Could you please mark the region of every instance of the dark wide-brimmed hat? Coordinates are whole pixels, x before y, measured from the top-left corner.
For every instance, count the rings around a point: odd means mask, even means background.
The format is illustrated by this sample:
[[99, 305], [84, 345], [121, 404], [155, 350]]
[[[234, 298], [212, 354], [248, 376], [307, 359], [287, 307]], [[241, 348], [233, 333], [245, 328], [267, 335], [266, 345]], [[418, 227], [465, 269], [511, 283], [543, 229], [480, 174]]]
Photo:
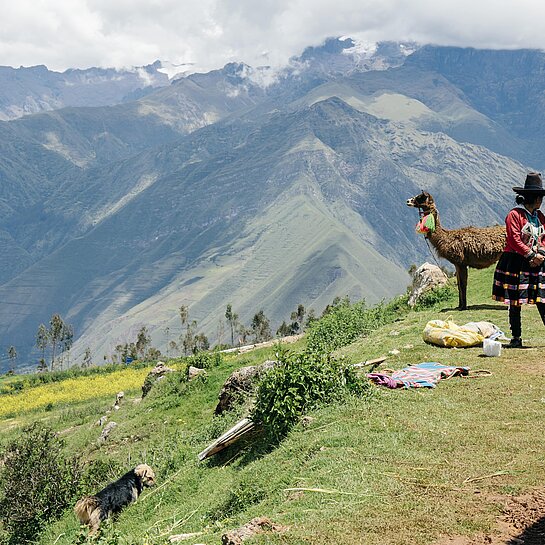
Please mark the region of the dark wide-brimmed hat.
[[540, 173], [535, 172], [531, 172], [527, 174], [525, 182], [524, 187], [512, 187], [513, 191], [519, 194], [526, 195], [540, 196], [539, 195], [545, 196], [545, 190], [543, 187], [543, 182]]

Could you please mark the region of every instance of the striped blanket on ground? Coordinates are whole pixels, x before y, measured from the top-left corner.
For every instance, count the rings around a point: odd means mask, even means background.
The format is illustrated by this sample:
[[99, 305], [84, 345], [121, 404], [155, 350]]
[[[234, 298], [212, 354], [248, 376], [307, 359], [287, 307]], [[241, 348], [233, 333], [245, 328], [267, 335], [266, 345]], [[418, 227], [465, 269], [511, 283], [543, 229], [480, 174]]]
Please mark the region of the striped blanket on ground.
[[371, 381], [378, 385], [384, 386], [392, 389], [401, 388], [434, 388], [439, 380], [449, 378], [460, 375], [469, 375], [470, 367], [464, 367], [446, 366], [436, 362], [425, 362], [410, 366], [394, 372], [390, 375], [385, 373], [370, 373], [366, 375]]

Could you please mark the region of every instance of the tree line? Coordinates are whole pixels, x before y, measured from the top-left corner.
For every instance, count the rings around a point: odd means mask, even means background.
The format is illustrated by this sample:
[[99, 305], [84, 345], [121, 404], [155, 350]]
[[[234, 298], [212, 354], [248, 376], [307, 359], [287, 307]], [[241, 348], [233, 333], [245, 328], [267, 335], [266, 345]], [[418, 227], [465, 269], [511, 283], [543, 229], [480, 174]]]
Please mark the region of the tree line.
[[[67, 323], [59, 314], [54, 313], [47, 324], [41, 323], [36, 333], [35, 346], [42, 353], [37, 365], [38, 372], [61, 370], [70, 366], [70, 352], [74, 339], [74, 330], [72, 325]], [[251, 343], [258, 343], [271, 340], [273, 336], [270, 319], [266, 316], [263, 309], [255, 313], [249, 325], [242, 323], [232, 304], [228, 302], [224, 315], [219, 321], [216, 334], [217, 340], [215, 349], [225, 349]], [[208, 337], [199, 329], [197, 320], [190, 318], [188, 305], [181, 305], [178, 310], [181, 331], [177, 337], [172, 335], [171, 329], [167, 326], [163, 331], [166, 338], [166, 357], [188, 356], [211, 349]], [[148, 328], [144, 325], [139, 330], [134, 341], [117, 344], [109, 357], [112, 363], [128, 363], [134, 360], [157, 360], [163, 356], [160, 350], [152, 346]], [[295, 310], [291, 312], [289, 320], [283, 320], [275, 334], [277, 338], [301, 333], [316, 319], [314, 310], [305, 308], [303, 304], [299, 304]], [[15, 345], [7, 349], [10, 375], [15, 372], [18, 355]], [[80, 367], [87, 368], [93, 365], [93, 356], [88, 346], [84, 352]], [[347, 299], [336, 298], [323, 311], [322, 316]], [[108, 357], [104, 354], [103, 359], [107, 361]]]
[[[38, 371], [51, 371], [63, 368], [64, 364], [68, 367], [70, 366], [70, 350], [72, 346], [74, 337], [74, 331], [73, 326], [65, 322], [61, 316], [55, 313], [51, 316], [48, 326], [42, 323], [38, 328], [35, 341], [36, 347], [40, 350], [42, 355], [38, 363]], [[45, 356], [49, 351], [49, 357]]]
[[[243, 345], [249, 342], [257, 343], [271, 340], [273, 336], [269, 319], [262, 309], [255, 313], [248, 327], [241, 322], [231, 303], [226, 306], [224, 315], [226, 322], [220, 318], [217, 331], [217, 342], [214, 349], [225, 349]], [[190, 356], [210, 349], [210, 343], [207, 335], [200, 331], [198, 321], [191, 318], [188, 305], [181, 305], [178, 309], [178, 315], [180, 323], [179, 335], [174, 335], [170, 326], [165, 327], [163, 331], [166, 344], [166, 357]], [[132, 361], [145, 359], [154, 360], [161, 358], [163, 354], [156, 348], [151, 345], [151, 337], [146, 326], [142, 326], [138, 332], [135, 341], [117, 344], [111, 357], [112, 363], [127, 363]], [[288, 323], [284, 320], [276, 332], [276, 337], [281, 337], [301, 333], [315, 318], [314, 309], [307, 311], [303, 305], [299, 304], [291, 314]], [[83, 358], [82, 367], [86, 368], [92, 365], [92, 357], [90, 349], [86, 348]]]

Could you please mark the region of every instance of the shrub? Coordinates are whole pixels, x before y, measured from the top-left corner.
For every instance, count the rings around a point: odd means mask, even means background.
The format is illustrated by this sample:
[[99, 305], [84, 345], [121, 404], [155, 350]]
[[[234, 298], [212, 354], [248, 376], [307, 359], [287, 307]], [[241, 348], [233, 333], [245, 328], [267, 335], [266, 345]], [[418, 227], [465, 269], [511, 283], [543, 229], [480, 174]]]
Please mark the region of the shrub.
[[109, 459], [105, 460], [101, 459], [97, 459], [92, 461], [86, 465], [85, 472], [82, 476], [81, 481], [81, 487], [85, 493], [91, 493], [101, 488], [106, 484], [119, 478], [119, 475], [123, 473], [125, 468], [122, 463], [115, 459]]
[[196, 367], [204, 369], [207, 369], [221, 365], [223, 362], [223, 355], [218, 351], [207, 352], [202, 350], [193, 356], [187, 358], [187, 363]]
[[443, 286], [424, 292], [419, 298], [415, 306], [415, 310], [420, 310], [432, 308], [438, 304], [456, 300], [458, 293], [457, 289], [454, 284], [449, 282]]
[[367, 391], [369, 387], [368, 383], [359, 381], [352, 370], [326, 354], [308, 352], [292, 354], [285, 352], [278, 354], [279, 365], [268, 372], [258, 386], [256, 402], [251, 415], [253, 420], [263, 425], [266, 433], [273, 442], [281, 440], [304, 413], [322, 404], [338, 399], [350, 391], [361, 394]]
[[76, 458], [65, 458], [62, 452], [63, 443], [52, 430], [39, 423], [35, 423], [24, 429], [20, 437], [8, 445], [4, 453], [4, 466], [0, 475], [0, 515], [5, 533], [5, 543], [12, 545], [21, 545], [27, 543], [34, 543], [38, 534], [48, 522], [59, 517], [64, 509], [74, 500], [79, 488], [81, 476], [81, 466]]
[[384, 324], [392, 321], [404, 311], [406, 306], [404, 302], [406, 298], [399, 297], [386, 304], [382, 302], [372, 308], [366, 308], [364, 300], [351, 305], [347, 299], [343, 300], [320, 319], [312, 323], [309, 328], [307, 345], [310, 351], [328, 353], [351, 343], [360, 336], [368, 333]]
[[[94, 536], [89, 536], [88, 528], [82, 527], [72, 542], [72, 545], [83, 545], [92, 543], [94, 545], [120, 545], [122, 537], [120, 532], [115, 529], [111, 518], [102, 523], [98, 534]], [[137, 545], [132, 541], [123, 541], [124, 545]]]

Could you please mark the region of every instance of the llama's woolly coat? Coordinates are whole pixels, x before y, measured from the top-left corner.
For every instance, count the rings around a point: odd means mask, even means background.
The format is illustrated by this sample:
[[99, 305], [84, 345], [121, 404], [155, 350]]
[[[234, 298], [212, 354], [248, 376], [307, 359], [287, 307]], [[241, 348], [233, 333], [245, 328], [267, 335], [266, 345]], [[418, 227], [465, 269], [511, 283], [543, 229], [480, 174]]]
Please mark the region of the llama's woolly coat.
[[498, 261], [504, 250], [506, 243], [506, 231], [504, 226], [480, 227], [470, 226], [458, 229], [449, 230], [442, 227], [439, 216], [433, 197], [426, 191], [406, 201], [408, 206], [419, 208], [425, 213], [433, 214], [435, 222], [435, 230], [425, 235], [436, 250], [438, 255], [452, 263], [456, 268], [459, 297], [459, 309], [467, 309], [467, 285], [468, 267], [480, 269], [487, 268]]

